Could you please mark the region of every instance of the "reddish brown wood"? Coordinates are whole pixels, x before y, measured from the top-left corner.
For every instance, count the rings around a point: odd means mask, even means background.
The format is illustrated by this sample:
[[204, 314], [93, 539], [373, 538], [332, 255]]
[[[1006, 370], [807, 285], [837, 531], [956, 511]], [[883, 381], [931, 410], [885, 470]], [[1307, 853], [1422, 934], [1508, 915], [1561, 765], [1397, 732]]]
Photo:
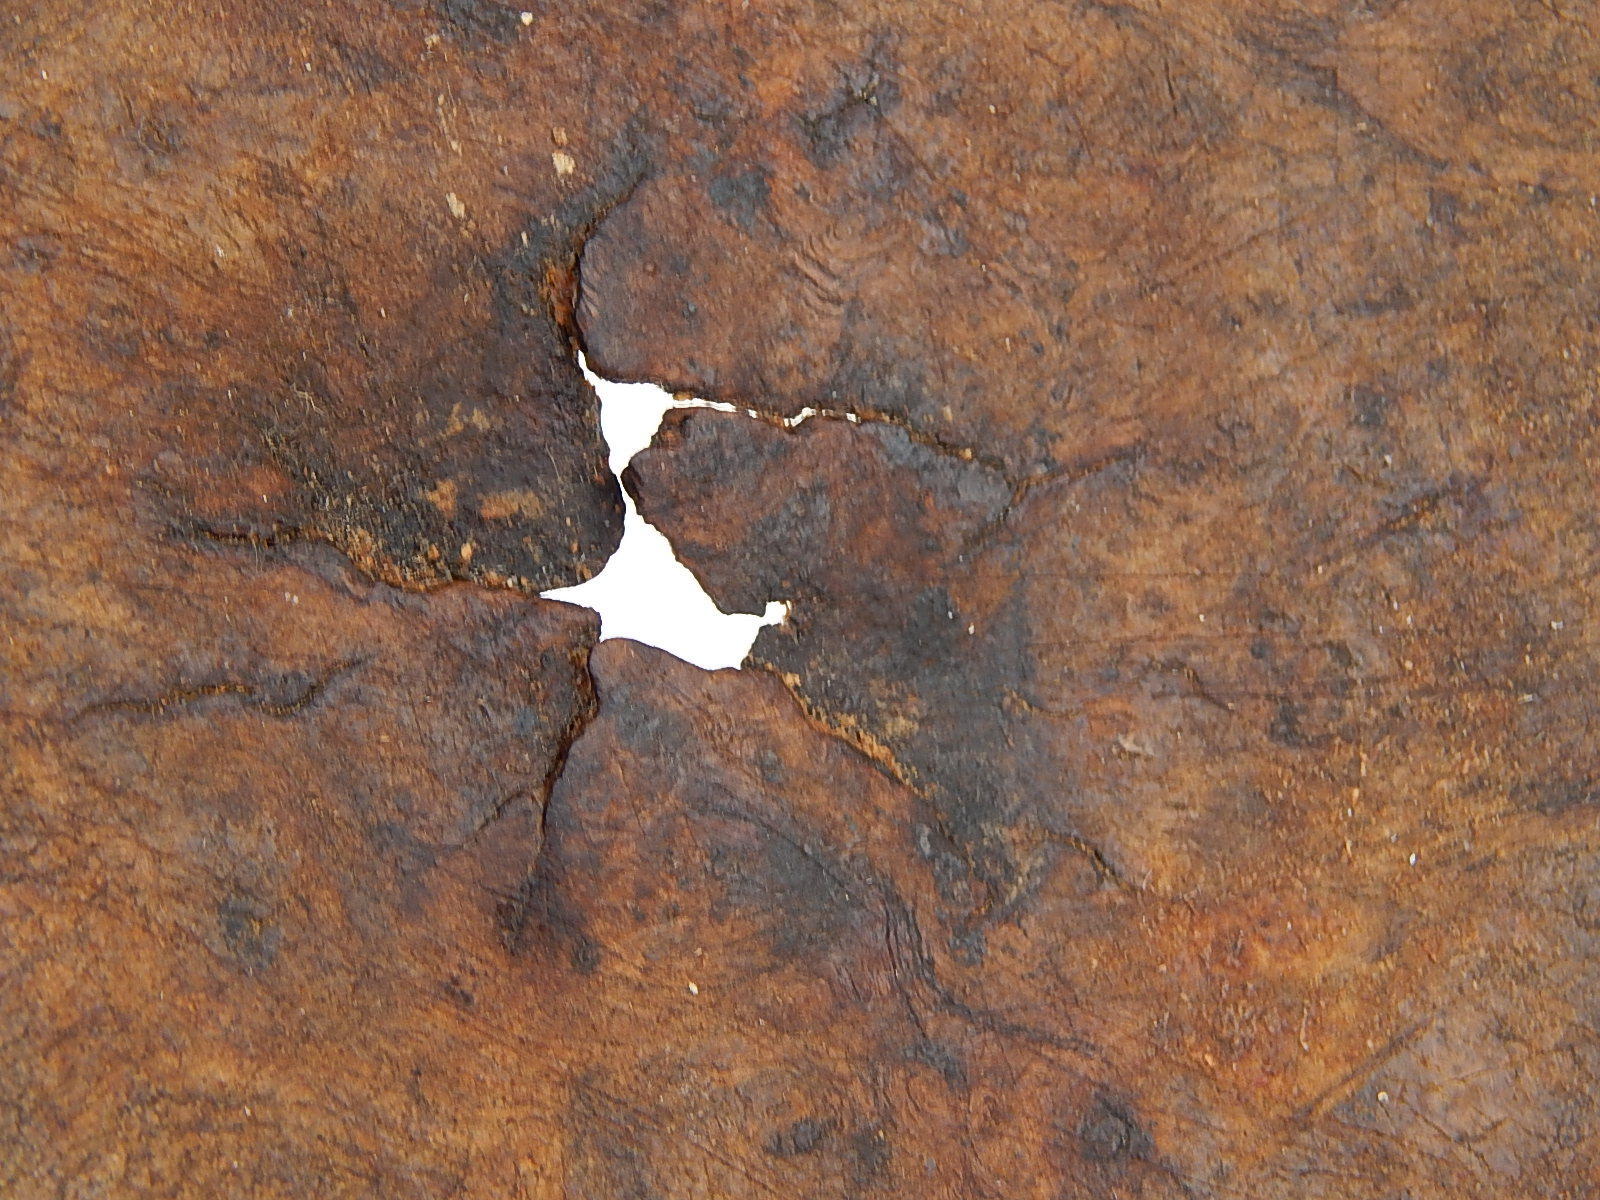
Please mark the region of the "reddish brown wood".
[[[486, 0], [204, 5], [113, 2], [0, 13], [0, 614], [0, 1040], [0, 1193], [29, 1196], [1028, 1197], [1584, 1197], [1596, 1191], [1597, 827], [1594, 495], [1600, 14], [1591, 3], [1075, 3], [504, 6]], [[608, 375], [661, 381], [761, 413], [675, 415], [627, 484], [727, 610], [792, 601], [790, 624], [763, 632], [748, 672], [712, 674], [598, 634], [590, 615], [536, 597], [599, 569], [620, 528], [578, 347]]]

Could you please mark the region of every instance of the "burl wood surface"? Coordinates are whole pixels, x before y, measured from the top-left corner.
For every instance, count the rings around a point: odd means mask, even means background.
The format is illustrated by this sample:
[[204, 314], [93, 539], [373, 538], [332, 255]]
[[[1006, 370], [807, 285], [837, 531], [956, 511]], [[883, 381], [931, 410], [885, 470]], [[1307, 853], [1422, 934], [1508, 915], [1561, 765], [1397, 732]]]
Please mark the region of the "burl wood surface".
[[[1600, 282], [1600, 7], [1574, 0], [717, 3], [395, 0], [385, 3], [0, 3], [0, 1193], [8, 1197], [950, 1197], [964, 1200], [1587, 1197], [1600, 1193], [1600, 669], [1594, 639]], [[599, 633], [593, 615], [537, 596], [599, 570], [621, 529], [579, 347], [606, 376], [654, 380], [759, 413], [676, 413], [625, 482], [726, 610], [793, 602], [741, 672], [707, 672]]]

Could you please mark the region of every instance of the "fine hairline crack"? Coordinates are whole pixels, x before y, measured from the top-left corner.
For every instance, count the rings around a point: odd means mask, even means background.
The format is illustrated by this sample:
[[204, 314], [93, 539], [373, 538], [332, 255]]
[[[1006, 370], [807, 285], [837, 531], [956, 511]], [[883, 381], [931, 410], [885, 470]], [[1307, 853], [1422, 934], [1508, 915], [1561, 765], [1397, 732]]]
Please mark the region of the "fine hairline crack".
[[[1115, 467], [1138, 462], [1149, 447], [1142, 439], [1104, 452], [1023, 472], [1013, 469], [1002, 457], [929, 431], [899, 412], [867, 406], [848, 408], [805, 405], [793, 413], [762, 405], [758, 399], [742, 396], [735, 400], [701, 398], [692, 385], [672, 381], [665, 373], [639, 376], [596, 370], [597, 363], [584, 332], [581, 314], [576, 309], [573, 323], [566, 331], [574, 356], [605, 381], [625, 385], [649, 385], [672, 397], [678, 409], [703, 409], [740, 415], [789, 432], [811, 420], [836, 421], [858, 426], [881, 425], [901, 431], [909, 441], [944, 457], [986, 468], [998, 476], [1013, 493], [1002, 511], [1008, 516], [1034, 489], [1058, 482], [1077, 482]], [[581, 250], [578, 271], [581, 276]]]
[[[750, 397], [710, 399], [698, 396], [695, 385], [668, 377], [630, 376], [607, 369], [595, 373], [611, 382], [622, 384], [647, 384], [659, 388], [681, 404], [727, 412], [735, 412], [789, 431], [813, 418], [844, 421], [853, 424], [877, 424], [893, 426], [903, 431], [910, 440], [947, 457], [983, 465], [1003, 476], [1013, 488], [1022, 486], [1027, 476], [1016, 476], [1000, 458], [929, 432], [899, 413], [871, 407], [844, 408], [808, 405], [791, 414], [761, 404], [759, 399]], [[641, 171], [576, 229], [571, 256], [563, 278], [553, 270], [547, 273], [553, 315], [567, 340], [574, 363], [587, 362], [591, 370], [604, 365], [594, 353], [584, 325], [581, 302], [585, 259], [589, 246], [607, 219], [635, 196], [646, 175]]]

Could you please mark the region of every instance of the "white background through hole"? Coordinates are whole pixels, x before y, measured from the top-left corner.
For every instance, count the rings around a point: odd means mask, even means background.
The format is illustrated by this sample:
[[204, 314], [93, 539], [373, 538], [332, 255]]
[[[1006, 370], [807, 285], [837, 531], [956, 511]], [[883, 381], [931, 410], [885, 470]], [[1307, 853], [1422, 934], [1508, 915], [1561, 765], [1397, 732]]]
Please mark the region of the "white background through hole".
[[[761, 626], [781, 623], [787, 611], [783, 602], [769, 601], [763, 614], [726, 614], [720, 611], [690, 571], [677, 560], [667, 538], [640, 517], [627, 495], [623, 537], [617, 550], [598, 575], [580, 585], [544, 592], [545, 597], [589, 607], [601, 614], [601, 639], [627, 638], [658, 647], [705, 670], [741, 666]], [[649, 444], [667, 410], [676, 407], [710, 407], [733, 412], [733, 407], [699, 400], [679, 401], [656, 384], [618, 383], [596, 377], [580, 355], [582, 371], [601, 399], [601, 428], [608, 444], [610, 468], [619, 475], [634, 455]]]

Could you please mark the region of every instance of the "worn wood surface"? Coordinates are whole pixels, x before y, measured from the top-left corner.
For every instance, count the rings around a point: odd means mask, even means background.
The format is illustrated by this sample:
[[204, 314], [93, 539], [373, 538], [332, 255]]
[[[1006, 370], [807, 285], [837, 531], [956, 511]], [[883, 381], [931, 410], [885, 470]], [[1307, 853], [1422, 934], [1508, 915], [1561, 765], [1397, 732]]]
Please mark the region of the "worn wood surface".
[[[203, 5], [0, 6], [0, 729], [0, 1191], [9, 1196], [1056, 1197], [1586, 1197], [1600, 1188], [1594, 1089], [1600, 1065], [1600, 669], [1594, 639], [1600, 8], [1511, 2], [644, 4], [502, 6], [489, 0]], [[762, 632], [749, 671], [706, 673], [630, 643], [597, 644], [593, 616], [536, 596], [598, 570], [621, 528], [578, 348], [607, 376], [655, 380], [760, 413], [677, 413], [624, 481], [726, 610], [792, 601], [791, 622]]]

